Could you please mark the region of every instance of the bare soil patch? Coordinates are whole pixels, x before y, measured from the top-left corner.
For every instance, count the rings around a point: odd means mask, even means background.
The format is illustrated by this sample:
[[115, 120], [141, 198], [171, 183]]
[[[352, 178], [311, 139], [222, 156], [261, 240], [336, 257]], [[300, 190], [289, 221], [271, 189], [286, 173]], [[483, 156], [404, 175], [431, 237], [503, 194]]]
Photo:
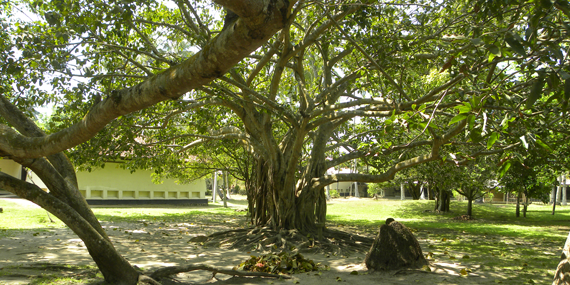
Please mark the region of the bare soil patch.
[[[223, 244], [210, 245], [203, 242], [190, 242], [191, 238], [225, 231], [242, 229], [248, 226], [247, 218], [243, 216], [234, 217], [210, 215], [204, 215], [185, 222], [173, 223], [157, 220], [141, 220], [133, 222], [101, 222], [117, 249], [133, 264], [145, 272], [151, 272], [161, 267], [194, 264], [200, 264], [225, 269], [231, 269], [253, 256], [258, 256], [268, 252], [268, 249], [253, 247], [249, 251], [229, 248]], [[504, 277], [496, 274], [492, 268], [470, 263], [468, 259], [460, 259], [444, 261], [431, 258], [429, 269], [371, 272], [364, 266], [365, 252], [355, 252], [351, 254], [318, 253], [303, 253], [304, 257], [329, 268], [325, 270], [292, 275], [292, 279], [237, 277], [219, 274], [212, 278], [212, 273], [208, 271], [196, 271], [178, 274], [170, 280], [162, 280], [163, 284], [329, 284], [485, 284], [509, 283]], [[102, 280], [82, 241], [68, 229], [49, 229], [51, 230], [33, 231], [29, 230], [13, 232], [1, 238], [0, 249], [0, 284], [30, 284], [42, 276], [68, 277], [70, 285], [73, 279], [80, 279], [82, 284], [97, 284]], [[425, 239], [418, 238], [425, 255], [428, 251]], [[347, 227], [337, 227], [331, 224], [327, 228], [348, 231]], [[361, 233], [366, 236], [372, 238], [373, 234]], [[56, 284], [69, 284], [65, 281]]]

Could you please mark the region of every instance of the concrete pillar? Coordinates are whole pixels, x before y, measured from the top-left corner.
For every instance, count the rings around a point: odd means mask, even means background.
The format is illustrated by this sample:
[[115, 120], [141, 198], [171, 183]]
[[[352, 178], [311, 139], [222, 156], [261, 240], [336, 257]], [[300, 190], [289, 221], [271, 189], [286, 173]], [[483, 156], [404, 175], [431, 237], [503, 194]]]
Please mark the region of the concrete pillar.
[[401, 200], [405, 200], [405, 192], [404, 185], [405, 184], [401, 183]]
[[327, 185], [326, 190], [326, 198], [327, 200], [331, 200], [330, 191], [330, 185]]
[[215, 171], [214, 174], [214, 179], [212, 191], [212, 197], [213, 197], [212, 199], [213, 203], [216, 203], [217, 185], [217, 171]]
[[229, 176], [229, 172], [227, 170], [225, 173], [226, 178], [225, 176], [226, 184], [227, 184], [226, 187], [226, 195], [228, 199], [231, 199], [231, 192]]
[[359, 194], [358, 186], [358, 182], [354, 182], [355, 188], [355, 197], [359, 198], [360, 197]]
[[562, 193], [562, 201], [561, 205], [567, 205], [567, 186], [565, 185], [561, 187]]

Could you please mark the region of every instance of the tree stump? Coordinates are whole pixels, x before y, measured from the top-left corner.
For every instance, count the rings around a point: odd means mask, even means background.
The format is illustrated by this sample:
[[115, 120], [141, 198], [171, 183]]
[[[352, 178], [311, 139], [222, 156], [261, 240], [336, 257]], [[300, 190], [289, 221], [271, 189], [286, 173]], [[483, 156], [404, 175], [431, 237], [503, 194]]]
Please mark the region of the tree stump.
[[556, 271], [552, 285], [570, 285], [570, 232], [564, 246], [561, 256], [561, 259], [556, 270]]
[[391, 218], [386, 220], [386, 224], [381, 226], [378, 234], [372, 246], [365, 259], [365, 263], [368, 269], [381, 270], [391, 270], [403, 268], [417, 268], [429, 264], [423, 255], [421, 248], [417, 240], [410, 230], [400, 223]]

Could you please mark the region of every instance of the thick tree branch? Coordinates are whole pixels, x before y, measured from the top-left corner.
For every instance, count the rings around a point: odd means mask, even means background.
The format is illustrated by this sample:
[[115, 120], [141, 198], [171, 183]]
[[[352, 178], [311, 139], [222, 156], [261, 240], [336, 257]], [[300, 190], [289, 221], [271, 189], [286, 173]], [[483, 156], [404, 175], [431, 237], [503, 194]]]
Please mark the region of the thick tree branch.
[[283, 26], [284, 20], [283, 15], [288, 13], [289, 1], [271, 1], [271, 6], [262, 6], [265, 1], [255, 0], [247, 1], [221, 1], [241, 4], [251, 3], [248, 16], [237, 21], [233, 29], [224, 30], [198, 53], [189, 59], [179, 64], [151, 77], [137, 85], [126, 89], [112, 91], [106, 99], [93, 107], [89, 113], [79, 122], [59, 132], [43, 137], [28, 138], [18, 134], [6, 126], [0, 127], [0, 151], [21, 158], [35, 158], [54, 154], [70, 148], [88, 140], [110, 122], [119, 116], [142, 109], [162, 101], [177, 98], [189, 91], [197, 88], [221, 76], [241, 60], [264, 43]]
[[452, 129], [442, 136], [434, 138], [432, 145], [432, 149], [429, 154], [417, 156], [397, 163], [384, 173], [378, 175], [360, 174], [345, 174], [325, 175], [318, 178], [313, 178], [311, 182], [313, 188], [321, 189], [327, 185], [337, 182], [343, 181], [366, 182], [382, 182], [392, 180], [396, 173], [403, 170], [419, 164], [439, 159], [439, 152], [442, 145], [461, 132], [466, 124], [466, 119], [460, 122]]

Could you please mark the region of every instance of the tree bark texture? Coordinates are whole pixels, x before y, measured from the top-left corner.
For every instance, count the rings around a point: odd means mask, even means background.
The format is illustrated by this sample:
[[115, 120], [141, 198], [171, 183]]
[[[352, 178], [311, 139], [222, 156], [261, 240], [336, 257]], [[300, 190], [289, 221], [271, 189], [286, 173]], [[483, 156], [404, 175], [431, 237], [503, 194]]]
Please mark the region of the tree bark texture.
[[516, 217], [520, 217], [520, 208], [521, 194], [522, 196], [521, 192], [518, 192], [516, 200]]
[[422, 184], [420, 183], [414, 184], [413, 181], [408, 183], [408, 188], [413, 200], [419, 200], [421, 196], [422, 192]]
[[113, 120], [120, 116], [140, 110], [162, 101], [175, 99], [220, 77], [245, 57], [265, 43], [272, 36], [284, 26], [290, 13], [290, 8], [296, 1], [279, 0], [271, 1], [219, 1], [232, 8], [243, 12], [231, 29], [226, 29], [222, 32], [193, 56], [185, 61], [147, 79], [133, 87], [110, 92], [106, 98], [94, 106], [86, 116], [79, 122], [63, 130], [47, 136], [31, 138], [18, 133], [6, 125], [0, 124], [0, 151], [21, 158], [37, 158], [58, 153], [73, 147], [88, 140]]
[[570, 233], [569, 233], [563, 249], [561, 254], [560, 261], [557, 267], [552, 285], [570, 285]]
[[442, 189], [438, 187], [434, 187], [436, 191], [435, 210], [441, 212], [449, 212], [450, 206], [450, 192], [447, 190]]
[[[82, 239], [108, 284], [133, 285], [139, 281], [139, 274], [116, 250], [78, 190], [77, 182], [73, 166], [62, 152], [81, 143], [86, 142], [110, 122], [118, 117], [150, 106], [162, 101], [175, 99], [220, 77], [241, 60], [262, 45], [286, 24], [291, 8], [296, 1], [277, 0], [273, 1], [232, 1], [218, 0], [217, 2], [239, 15], [239, 19], [229, 28], [225, 29], [216, 37], [204, 46], [202, 50], [183, 62], [151, 77], [132, 87], [109, 92], [106, 98], [94, 106], [81, 121], [59, 132], [46, 135], [30, 120], [4, 97], [0, 94], [0, 114], [11, 126], [0, 124], [0, 155], [9, 158], [31, 169], [39, 176], [49, 189], [47, 193], [35, 186], [0, 172], [0, 187], [37, 204], [60, 219]], [[268, 185], [278, 185], [273, 181], [281, 178], [262, 175], [261, 179]], [[280, 204], [292, 201], [291, 197], [277, 197]], [[271, 209], [279, 211], [279, 206]], [[269, 169], [275, 169], [272, 164]]]

